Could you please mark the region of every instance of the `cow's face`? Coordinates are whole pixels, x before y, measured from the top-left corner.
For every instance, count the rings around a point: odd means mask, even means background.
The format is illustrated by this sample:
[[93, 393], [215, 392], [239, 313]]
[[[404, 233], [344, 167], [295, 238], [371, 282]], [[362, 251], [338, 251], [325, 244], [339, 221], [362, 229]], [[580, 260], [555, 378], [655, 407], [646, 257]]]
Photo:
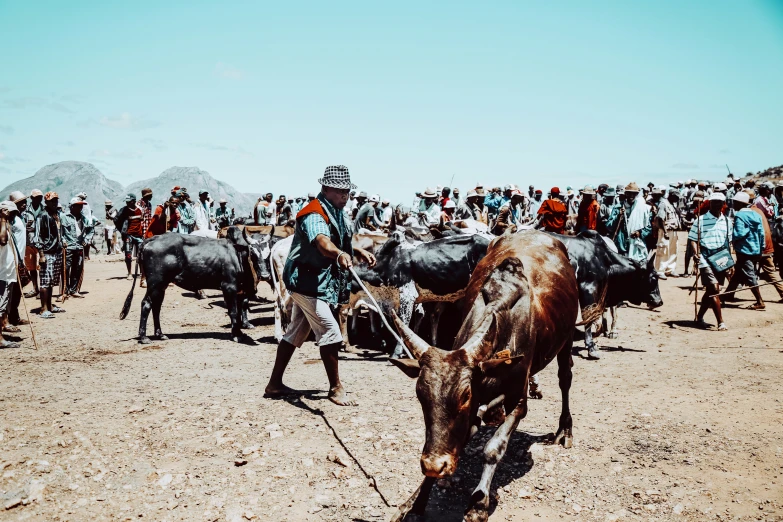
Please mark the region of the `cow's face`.
[[260, 239], [254, 239], [243, 231], [243, 236], [249, 247], [249, 257], [257, 276], [259, 280], [266, 281], [271, 280], [271, 275], [269, 263], [270, 251], [270, 244], [272, 233]]
[[483, 323], [476, 328], [468, 341], [461, 348], [448, 352], [428, 345], [394, 315], [395, 324], [405, 344], [416, 359], [392, 359], [391, 361], [408, 375], [417, 379], [416, 394], [422, 408], [425, 424], [425, 442], [420, 461], [422, 471], [426, 476], [436, 478], [452, 475], [456, 470], [460, 454], [469, 438], [473, 406], [473, 375], [481, 353], [494, 343], [496, 329], [494, 316], [487, 317]]
[[635, 299], [630, 301], [634, 304], [638, 304], [645, 303], [651, 310], [664, 305], [660, 294], [658, 276], [655, 267], [655, 252], [653, 251], [649, 257], [646, 266], [642, 265], [638, 265], [636, 270], [635, 285], [638, 289], [635, 293]]
[[419, 359], [420, 371], [416, 385], [416, 394], [422, 408], [425, 424], [425, 444], [423, 448], [420, 463], [424, 475], [437, 478], [452, 475], [456, 470], [460, 454], [468, 439], [472, 397], [471, 381], [473, 370], [464, 351], [446, 352], [436, 348], [431, 348]]

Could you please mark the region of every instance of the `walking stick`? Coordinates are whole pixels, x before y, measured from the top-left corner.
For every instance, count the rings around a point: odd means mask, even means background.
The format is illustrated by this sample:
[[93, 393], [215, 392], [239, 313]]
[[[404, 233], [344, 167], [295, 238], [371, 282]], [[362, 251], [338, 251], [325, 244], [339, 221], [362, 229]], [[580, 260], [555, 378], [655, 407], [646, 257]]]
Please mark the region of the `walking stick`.
[[65, 303], [68, 297], [67, 290], [67, 258], [66, 249], [67, 248], [63, 247], [63, 253], [62, 274], [61, 297], [60, 303]]
[[[24, 295], [22, 285], [21, 278], [19, 274], [19, 270], [17, 268], [17, 282], [19, 286], [19, 291], [21, 296], [21, 300], [23, 305], [28, 323], [30, 327], [32, 339], [34, 344], [35, 350], [38, 350], [37, 342], [35, 336], [32, 324], [30, 320], [29, 313], [27, 309]], [[19, 252], [12, 234], [9, 234], [17, 254], [17, 263], [25, 261], [19, 258]]]
[[700, 217], [699, 209], [697, 207], [697, 236], [698, 240], [697, 247], [697, 254], [699, 257], [699, 262], [696, 263], [696, 276], [694, 284], [695, 288], [694, 309], [694, 321], [698, 321], [698, 289], [699, 267], [701, 255], [700, 253], [701, 245], [700, 240], [701, 236]]
[[361, 280], [352, 267], [348, 269], [361, 288], [367, 295], [378, 311], [383, 323], [397, 341], [402, 347], [406, 354], [411, 359], [415, 359], [407, 347], [397, 334], [396, 330], [389, 325], [381, 308], [373, 296], [366, 287]]

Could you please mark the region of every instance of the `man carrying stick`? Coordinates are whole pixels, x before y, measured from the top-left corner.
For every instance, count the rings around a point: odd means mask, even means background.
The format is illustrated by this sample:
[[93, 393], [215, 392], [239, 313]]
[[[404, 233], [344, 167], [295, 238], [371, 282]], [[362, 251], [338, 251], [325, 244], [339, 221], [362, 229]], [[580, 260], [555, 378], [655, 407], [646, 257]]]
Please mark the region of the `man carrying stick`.
[[[10, 201], [0, 202], [0, 324], [4, 323], [8, 312], [11, 299], [12, 286], [17, 282], [17, 255], [14, 250], [11, 228], [12, 213], [17, 211], [16, 205]], [[7, 341], [0, 332], [0, 348], [15, 348], [20, 347], [18, 343]]]
[[61, 308], [52, 304], [52, 289], [59, 282], [63, 268], [63, 257], [62, 242], [60, 232], [60, 213], [58, 209], [59, 197], [56, 192], [47, 192], [44, 197], [45, 205], [45, 212], [41, 213], [36, 220], [33, 245], [43, 254], [40, 258], [40, 289], [41, 311], [40, 318], [49, 319], [56, 317], [52, 314], [66, 312]]

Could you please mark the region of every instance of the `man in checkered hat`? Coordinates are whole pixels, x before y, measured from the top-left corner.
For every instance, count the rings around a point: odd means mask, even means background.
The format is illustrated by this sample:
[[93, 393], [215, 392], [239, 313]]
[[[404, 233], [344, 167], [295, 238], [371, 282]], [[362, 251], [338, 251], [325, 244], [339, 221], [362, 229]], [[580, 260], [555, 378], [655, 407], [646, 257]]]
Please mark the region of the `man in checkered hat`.
[[333, 311], [339, 305], [347, 303], [350, 293], [350, 274], [346, 271], [352, 267], [353, 255], [374, 267], [376, 259], [371, 253], [351, 245], [353, 231], [350, 222], [343, 213], [351, 189], [356, 188], [351, 183], [348, 169], [343, 165], [327, 167], [323, 177], [319, 181], [322, 187], [319, 195], [296, 215], [294, 237], [282, 278], [294, 302], [290, 324], [278, 347], [276, 361], [265, 393], [266, 397], [274, 398], [299, 393], [283, 384], [283, 374], [295, 350], [305, 342], [311, 331], [314, 333], [329, 382], [329, 400], [342, 406], [356, 405], [347, 396], [339, 377], [338, 364], [338, 352], [343, 343], [339, 325]]

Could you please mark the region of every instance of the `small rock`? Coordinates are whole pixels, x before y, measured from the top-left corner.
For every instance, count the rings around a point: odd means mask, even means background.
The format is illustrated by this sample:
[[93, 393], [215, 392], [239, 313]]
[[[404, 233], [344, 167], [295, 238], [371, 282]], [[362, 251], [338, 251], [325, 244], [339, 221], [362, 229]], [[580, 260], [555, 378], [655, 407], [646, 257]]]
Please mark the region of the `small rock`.
[[328, 454], [327, 457], [328, 460], [344, 467], [349, 468], [351, 467], [351, 462], [344, 458], [340, 455], [336, 454]]
[[577, 513], [581, 512], [582, 508], [579, 504], [574, 504], [573, 503], [572, 508], [575, 513]]
[[167, 473], [158, 481], [158, 485], [164, 488], [169, 484], [171, 483], [173, 479], [172, 475]]
[[260, 449], [258, 445], [253, 445], [255, 446], [250, 446], [243, 449], [242, 452], [243, 456], [246, 456], [258, 451]]
[[273, 439], [284, 436], [283, 435], [283, 432], [279, 431], [270, 431], [269, 434], [270, 438]]
[[17, 497], [7, 501], [4, 505], [5, 510], [9, 510], [22, 504], [22, 499], [21, 497]]
[[314, 464], [314, 462], [312, 458], [303, 458], [302, 460], [302, 464], [306, 467], [312, 467]]
[[527, 489], [523, 489], [518, 492], [518, 498], [525, 498], [523, 499], [531, 498], [532, 494], [532, 492]]
[[245, 465], [249, 462], [247, 460], [243, 459], [236, 459], [234, 460], [234, 464], [236, 467], [240, 467]]
[[317, 505], [318, 505], [325, 508], [329, 507], [334, 504], [333, 503], [327, 495], [317, 495], [314, 499]]
[[138, 413], [144, 411], [145, 407], [142, 405], [134, 405], [129, 409], [128, 413], [132, 414], [134, 413]]

